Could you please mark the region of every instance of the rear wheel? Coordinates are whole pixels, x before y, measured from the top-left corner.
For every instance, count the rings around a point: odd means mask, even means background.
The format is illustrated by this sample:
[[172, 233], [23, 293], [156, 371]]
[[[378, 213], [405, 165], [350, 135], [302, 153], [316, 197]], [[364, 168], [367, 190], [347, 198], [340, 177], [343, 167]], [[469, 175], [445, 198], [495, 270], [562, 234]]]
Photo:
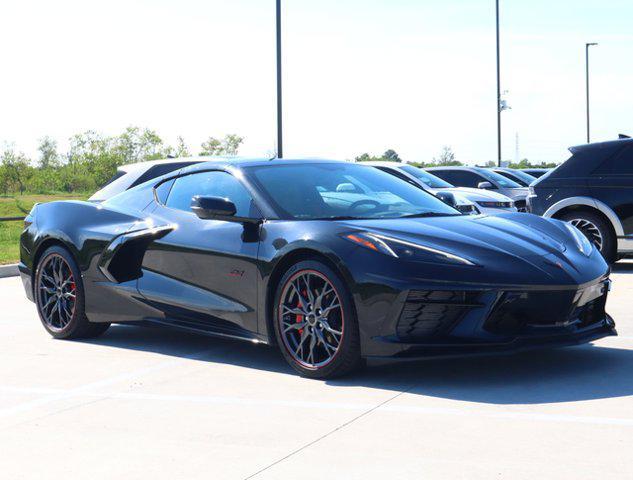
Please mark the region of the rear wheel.
[[616, 240], [611, 227], [605, 219], [599, 215], [592, 212], [579, 210], [579, 211], [566, 213], [559, 218], [562, 220], [568, 222], [575, 226], [593, 243], [603, 256], [608, 263], [612, 263], [616, 261], [617, 250], [616, 245]]
[[109, 328], [110, 323], [90, 323], [85, 315], [84, 304], [84, 291], [82, 279], [78, 266], [68, 251], [58, 246], [53, 246], [46, 250], [40, 258], [36, 270], [34, 286], [34, 295], [40, 319], [44, 327], [53, 337], [61, 339], [86, 338], [99, 336]]
[[358, 326], [351, 299], [343, 282], [337, 274], [319, 261], [303, 261], [294, 265], [285, 273], [278, 286], [275, 301], [275, 333], [284, 357], [289, 364], [303, 376], [322, 379], [338, 377], [349, 373], [362, 366]]

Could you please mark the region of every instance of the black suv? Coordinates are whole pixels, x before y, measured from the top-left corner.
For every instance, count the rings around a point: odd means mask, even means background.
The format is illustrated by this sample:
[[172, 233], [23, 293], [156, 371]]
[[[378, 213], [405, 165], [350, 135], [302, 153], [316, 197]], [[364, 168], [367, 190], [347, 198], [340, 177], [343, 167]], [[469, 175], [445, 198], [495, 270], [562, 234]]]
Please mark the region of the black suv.
[[633, 139], [623, 139], [574, 147], [570, 149], [572, 156], [562, 164], [539, 179], [531, 185], [527, 201], [527, 207], [529, 212], [570, 222], [582, 231], [599, 249], [607, 261], [611, 262], [633, 253]]

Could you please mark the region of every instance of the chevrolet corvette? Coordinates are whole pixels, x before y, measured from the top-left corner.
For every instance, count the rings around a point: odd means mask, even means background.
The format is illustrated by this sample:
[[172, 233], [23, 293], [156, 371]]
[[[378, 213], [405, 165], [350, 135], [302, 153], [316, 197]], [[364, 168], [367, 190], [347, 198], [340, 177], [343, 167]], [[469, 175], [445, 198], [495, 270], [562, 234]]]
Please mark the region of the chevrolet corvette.
[[312, 378], [330, 378], [350, 373], [372, 357], [411, 358], [513, 351], [530, 348], [573, 345], [616, 334], [613, 320], [604, 311], [610, 283], [608, 266], [593, 245], [572, 225], [527, 214], [463, 215], [433, 195], [374, 167], [328, 160], [239, 160], [194, 163], [136, 186], [102, 202], [62, 201], [36, 205], [27, 217], [20, 244], [20, 271], [27, 297], [35, 303], [43, 326], [55, 339], [91, 338], [105, 333], [111, 324], [134, 322], [179, 328], [198, 333], [278, 346], [285, 360], [300, 374]]

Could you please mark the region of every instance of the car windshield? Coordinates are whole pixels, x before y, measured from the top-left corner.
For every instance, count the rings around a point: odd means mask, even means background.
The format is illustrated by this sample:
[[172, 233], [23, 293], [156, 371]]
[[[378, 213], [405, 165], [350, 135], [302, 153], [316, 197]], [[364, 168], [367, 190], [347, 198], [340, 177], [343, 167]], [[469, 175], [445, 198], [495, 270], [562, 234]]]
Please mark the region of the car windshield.
[[496, 182], [500, 186], [504, 188], [521, 188], [521, 185], [512, 180], [505, 177], [491, 170], [483, 168], [478, 168], [477, 171], [483, 176], [487, 179]]
[[438, 216], [461, 215], [459, 212], [427, 192], [376, 168], [348, 163], [327, 163], [300, 163], [296, 164], [260, 165], [246, 168], [249, 177], [280, 214], [288, 218], [300, 220], [331, 219], [368, 219], [399, 218], [413, 216]]
[[421, 169], [410, 165], [403, 165], [398, 167], [409, 174], [415, 177], [421, 181], [430, 188], [453, 188], [453, 185]]

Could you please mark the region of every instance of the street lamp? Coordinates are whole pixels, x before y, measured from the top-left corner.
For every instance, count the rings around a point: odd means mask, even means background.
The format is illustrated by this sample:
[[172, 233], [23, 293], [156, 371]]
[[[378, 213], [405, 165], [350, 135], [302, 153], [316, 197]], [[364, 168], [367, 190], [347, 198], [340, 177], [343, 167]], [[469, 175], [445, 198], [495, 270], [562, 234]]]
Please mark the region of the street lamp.
[[282, 67], [281, 44], [281, 0], [276, 0], [276, 72], [277, 94], [277, 158], [283, 158], [283, 140], [282, 125], [283, 121], [282, 114]]
[[587, 143], [590, 143], [590, 106], [589, 73], [589, 47], [598, 45], [598, 43], [586, 43], [586, 125]]
[[499, 22], [500, 24], [499, 15], [499, 0], [496, 0], [496, 66], [497, 88], [497, 97], [496, 101], [497, 115], [497, 142], [498, 166], [501, 167], [502, 156], [501, 141], [501, 120], [502, 104], [501, 91], [500, 68], [500, 33]]

